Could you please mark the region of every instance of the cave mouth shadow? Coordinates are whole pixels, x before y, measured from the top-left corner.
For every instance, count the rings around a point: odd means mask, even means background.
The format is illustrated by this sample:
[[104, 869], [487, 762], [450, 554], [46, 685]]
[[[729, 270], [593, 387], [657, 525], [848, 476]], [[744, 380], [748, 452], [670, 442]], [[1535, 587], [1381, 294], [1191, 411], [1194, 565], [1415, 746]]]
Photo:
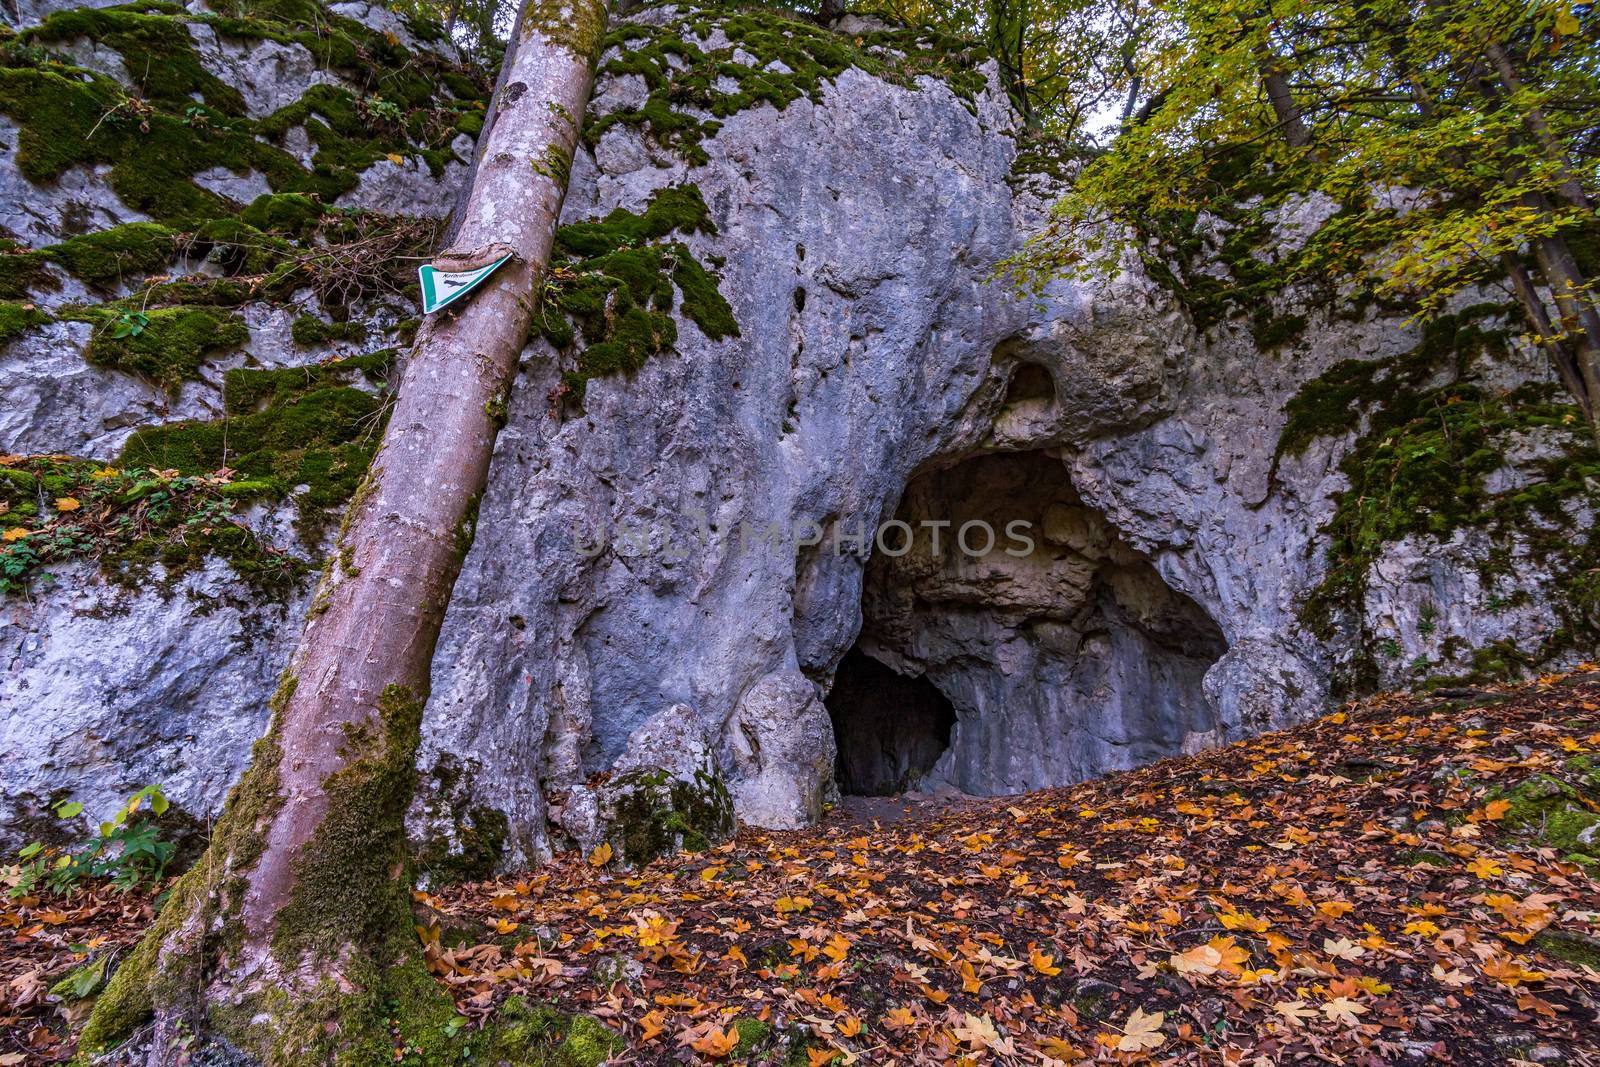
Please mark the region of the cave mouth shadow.
[[957, 717], [955, 707], [928, 678], [902, 675], [854, 645], [839, 664], [833, 686], [825, 701], [832, 724], [837, 748], [835, 779], [842, 794], [865, 796], [894, 796], [915, 788], [948, 749]]
[[[1102, 512], [1079, 495], [1063, 458], [1037, 450], [980, 453], [912, 476], [894, 514], [911, 536], [872, 553], [863, 570], [860, 598], [861, 626], [826, 699], [838, 751], [834, 777], [843, 794], [883, 796], [930, 789], [994, 797], [1054, 788], [1213, 745], [1222, 737], [1219, 712], [1205, 694], [1205, 675], [1228, 651], [1225, 634], [1201, 604], [1169, 583], [1150, 556], [1130, 543]], [[975, 524], [995, 532], [964, 542], [962, 531]]]

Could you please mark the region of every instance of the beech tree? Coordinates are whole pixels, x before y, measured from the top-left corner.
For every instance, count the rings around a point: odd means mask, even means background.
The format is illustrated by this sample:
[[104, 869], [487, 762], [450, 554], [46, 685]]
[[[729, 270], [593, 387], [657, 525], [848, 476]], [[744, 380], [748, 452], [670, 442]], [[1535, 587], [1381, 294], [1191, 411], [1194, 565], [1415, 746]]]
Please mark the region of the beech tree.
[[1049, 228], [1017, 265], [1026, 273], [1109, 271], [1150, 236], [1153, 224], [1289, 192], [1325, 192], [1342, 207], [1284, 272], [1353, 278], [1379, 299], [1402, 299], [1429, 316], [1470, 285], [1503, 286], [1578, 409], [1594, 428], [1600, 395], [1600, 313], [1594, 294], [1595, 168], [1600, 106], [1592, 74], [1600, 57], [1594, 9], [1564, 0], [1485, 0], [1470, 5], [1425, 0], [1171, 0], [1157, 5], [1136, 64], [1151, 91], [1146, 105], [1108, 148], [1082, 169]]
[[412, 792], [421, 718], [437, 636], [472, 530], [497, 430], [546, 267], [609, 10], [606, 0], [526, 0], [455, 240], [435, 263], [456, 268], [485, 264], [507, 252], [515, 257], [469, 298], [425, 320], [410, 354], [383, 441], [349, 509], [299, 644], [272, 700], [271, 726], [225, 806], [205, 856], [176, 884], [155, 925], [117, 970], [88, 1022], [79, 1047], [94, 1052], [115, 1044], [152, 1019], [154, 1064], [175, 1063], [195, 1034], [221, 1038], [266, 1064], [385, 1063], [393, 1061], [392, 1018], [406, 1043], [422, 1045], [426, 1062], [444, 1062], [427, 1042], [456, 1041], [452, 1003], [426, 970], [412, 918], [403, 820]]

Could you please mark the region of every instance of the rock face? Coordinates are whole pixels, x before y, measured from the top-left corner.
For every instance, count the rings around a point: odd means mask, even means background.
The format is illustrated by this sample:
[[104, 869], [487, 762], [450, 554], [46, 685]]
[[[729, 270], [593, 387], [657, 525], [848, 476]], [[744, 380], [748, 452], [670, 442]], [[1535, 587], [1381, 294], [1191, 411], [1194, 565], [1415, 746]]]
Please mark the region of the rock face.
[[[816, 818], [839, 787], [883, 792], [918, 783], [990, 794], [1045, 787], [1226, 741], [1316, 714], [1337, 691], [1480, 671], [1545, 669], [1593, 652], [1593, 607], [1565, 591], [1588, 549], [1600, 468], [1547, 390], [1548, 370], [1507, 330], [1504, 310], [1458, 306], [1449, 343], [1334, 294], [1282, 291], [1272, 310], [1304, 327], [1267, 348], [1237, 316], [1199, 329], [1183, 294], [1138, 263], [1104, 284], [1057, 283], [1018, 297], [992, 273], [1039, 226], [1054, 180], [1025, 172], [1005, 98], [967, 63], [922, 61], [927, 43], [863, 29], [853, 65], [830, 67], [820, 30], [753, 13], [715, 18], [668, 6], [638, 12], [607, 52], [563, 216], [569, 270], [547, 297], [544, 334], [530, 342], [435, 661], [414, 825], [426, 855], [515, 863], [608, 840], [621, 852], [696, 843], [725, 829], [727, 803], [746, 822], [783, 828]], [[242, 767], [305, 599], [213, 616], [204, 601], [143, 590], [120, 617], [87, 620], [71, 606], [100, 594], [64, 590], [11, 608], [0, 710], [7, 791], [43, 798], [62, 787], [87, 800], [160, 779], [194, 812], [214, 811], [222, 784]], [[1455, 465], [1478, 510], [1445, 516], [1373, 473], [1424, 429], [1405, 413], [1448, 396], [1473, 411], [1493, 469]], [[6, 450], [102, 450], [110, 438], [43, 414], [4, 422]], [[14, 340], [0, 367], [6, 400], [39, 394], [42, 340], [57, 323]], [[69, 662], [86, 663], [83, 681], [48, 732], [28, 728], [35, 698]], [[65, 193], [28, 184], [4, 224], [30, 242]], [[102, 371], [107, 419], [140, 425], [161, 417], [113, 371]], [[1327, 205], [1312, 200], [1273, 208], [1285, 250], [1328, 216]], [[226, 644], [232, 703], [202, 699], [167, 675], [206, 676]], [[112, 192], [86, 174], [85, 218], [131, 219]], [[670, 101], [685, 121], [669, 131], [642, 121], [645, 108]], [[716, 61], [717, 79], [674, 96], [673, 83]], [[585, 319], [580, 288], [599, 284], [608, 314]], [[270, 349], [259, 313], [246, 351]], [[693, 46], [675, 60], [656, 46], [666, 37]], [[649, 268], [635, 289], [617, 256]], [[273, 101], [271, 85], [252, 84], [245, 101]], [[204, 717], [209, 744], [184, 746]], [[273, 54], [303, 83], [298, 56]], [[1352, 406], [1354, 380], [1375, 399]], [[81, 569], [59, 583], [95, 586]]]

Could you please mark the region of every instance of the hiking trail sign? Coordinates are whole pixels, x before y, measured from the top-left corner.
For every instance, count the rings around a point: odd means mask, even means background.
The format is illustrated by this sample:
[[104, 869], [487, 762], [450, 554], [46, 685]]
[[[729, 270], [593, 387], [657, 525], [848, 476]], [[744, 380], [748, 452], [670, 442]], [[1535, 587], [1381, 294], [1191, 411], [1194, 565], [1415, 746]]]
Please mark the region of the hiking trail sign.
[[509, 253], [487, 265], [473, 270], [458, 272], [440, 271], [430, 264], [419, 267], [423, 309], [424, 314], [430, 314], [446, 306], [475, 288], [512, 257]]

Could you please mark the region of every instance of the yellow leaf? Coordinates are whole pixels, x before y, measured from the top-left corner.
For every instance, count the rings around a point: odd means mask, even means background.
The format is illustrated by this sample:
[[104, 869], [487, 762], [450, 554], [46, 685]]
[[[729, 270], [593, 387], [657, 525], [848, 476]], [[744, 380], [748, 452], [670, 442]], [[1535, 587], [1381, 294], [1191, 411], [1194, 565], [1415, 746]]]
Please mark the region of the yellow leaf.
[[391, 162], [398, 165], [404, 163], [404, 157], [398, 153], [387, 153], [386, 158]]
[[806, 1051], [810, 1067], [825, 1067], [833, 1062], [838, 1054], [831, 1046], [820, 1049], [807, 1047]]
[[78, 509], [81, 505], [77, 499], [70, 497], [62, 497], [55, 500], [55, 506], [58, 511], [65, 512], [70, 512]]
[[1235, 938], [1218, 936], [1212, 938], [1206, 947], [1216, 952], [1220, 959], [1219, 969], [1233, 973], [1241, 973], [1241, 966], [1249, 960], [1250, 956], [1248, 951], [1237, 945]]
[[1116, 1043], [1117, 1050], [1132, 1052], [1158, 1048], [1165, 1043], [1166, 1039], [1159, 1031], [1164, 1022], [1165, 1016], [1164, 1012], [1158, 1012], [1151, 1015], [1136, 1007], [1122, 1028], [1123, 1033]]
[[1218, 920], [1228, 930], [1242, 930], [1254, 933], [1260, 933], [1265, 932], [1270, 924], [1267, 920], [1259, 918], [1244, 912], [1232, 911], [1225, 911], [1218, 914]]
[[1570, 10], [1558, 16], [1555, 21], [1555, 30], [1558, 35], [1569, 36], [1579, 33], [1581, 29], [1581, 22]]
[[8, 530], [4, 533], [3, 538], [4, 542], [14, 542], [29, 536], [29, 532], [26, 528], [20, 527], [16, 527]]
[[900, 1029], [914, 1026], [917, 1020], [915, 1014], [905, 1007], [896, 1007], [887, 1012], [883, 1020], [884, 1025], [892, 1029]]
[[1331, 919], [1339, 918], [1353, 910], [1354, 905], [1345, 901], [1322, 901], [1317, 904], [1317, 911], [1324, 916]]
[[1062, 968], [1054, 965], [1053, 956], [1036, 949], [1030, 951], [1030, 961], [1035, 971], [1043, 975], [1052, 977], [1061, 974]]
[[1500, 864], [1485, 856], [1479, 856], [1467, 865], [1467, 870], [1479, 878], [1487, 879], [1504, 873], [1504, 869]]
[[594, 849], [588, 858], [588, 862], [595, 867], [603, 867], [613, 859], [613, 848], [609, 842], [603, 842]]
[[640, 1040], [647, 1043], [659, 1037], [665, 1031], [665, 1014], [659, 1009], [655, 1009], [640, 1017], [639, 1021], [642, 1029]]
[[1483, 813], [1483, 818], [1487, 821], [1498, 821], [1504, 818], [1512, 806], [1510, 800], [1502, 799], [1497, 799], [1486, 804]]

